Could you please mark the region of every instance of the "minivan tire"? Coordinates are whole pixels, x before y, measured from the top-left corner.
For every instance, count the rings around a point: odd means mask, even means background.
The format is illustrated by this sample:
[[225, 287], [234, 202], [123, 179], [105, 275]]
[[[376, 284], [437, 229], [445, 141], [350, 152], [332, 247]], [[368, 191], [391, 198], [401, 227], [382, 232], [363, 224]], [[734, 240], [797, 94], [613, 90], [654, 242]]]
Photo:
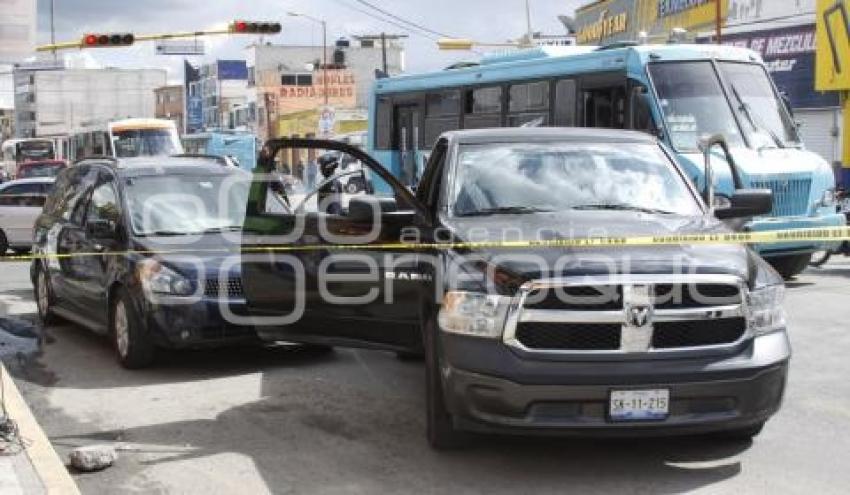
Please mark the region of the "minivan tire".
[[788, 280], [803, 272], [808, 266], [812, 257], [812, 253], [797, 255], [787, 255], [768, 258], [767, 260], [785, 280]]
[[145, 329], [139, 316], [136, 311], [128, 294], [125, 289], [119, 287], [111, 301], [109, 328], [118, 362], [126, 369], [142, 369], [150, 366], [154, 361], [156, 348]]
[[39, 265], [36, 269], [34, 281], [34, 295], [36, 303], [38, 315], [43, 325], [49, 325], [57, 322], [58, 318], [51, 310], [55, 303], [55, 298], [49, 278], [48, 273], [45, 268]]
[[451, 450], [463, 447], [466, 443], [466, 438], [455, 429], [452, 416], [448, 411], [445, 401], [440, 370], [435, 319], [433, 315], [426, 320], [423, 330], [423, 341], [425, 345], [426, 397], [426, 418], [427, 436], [430, 446], [437, 450]]

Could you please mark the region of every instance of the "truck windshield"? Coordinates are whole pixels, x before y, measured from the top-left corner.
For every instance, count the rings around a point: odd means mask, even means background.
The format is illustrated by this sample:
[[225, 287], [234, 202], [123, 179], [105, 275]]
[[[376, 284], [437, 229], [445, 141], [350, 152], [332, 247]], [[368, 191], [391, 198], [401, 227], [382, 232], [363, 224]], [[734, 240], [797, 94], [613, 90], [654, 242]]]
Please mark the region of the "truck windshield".
[[130, 217], [134, 233], [140, 236], [167, 236], [190, 235], [226, 231], [238, 231], [242, 229], [250, 184], [250, 176], [243, 180], [228, 176], [217, 175], [213, 176], [169, 175], [165, 176], [137, 177], [127, 179], [125, 189]]
[[698, 61], [696, 62], [667, 62], [650, 64], [649, 69], [659, 100], [659, 104], [669, 133], [672, 146], [679, 151], [698, 151], [700, 139], [706, 135], [722, 134], [730, 146], [742, 145], [741, 132], [725, 97], [720, 82], [710, 61]]
[[628, 144], [526, 143], [506, 143], [461, 146], [456, 167], [454, 185], [450, 198], [450, 208], [458, 216], [580, 210], [631, 210], [657, 214], [702, 215], [702, 210], [683, 178], [659, 147], [653, 144]]
[[739, 112], [752, 146], [756, 148], [797, 146], [799, 139], [794, 123], [784, 108], [784, 104], [777, 96], [768, 78], [768, 74], [762, 66], [748, 63], [720, 62], [719, 66], [729, 93], [732, 99], [733, 107]]
[[173, 132], [168, 129], [134, 129], [130, 130], [113, 131], [113, 143], [117, 158], [127, 158], [143, 156], [158, 156], [178, 154], [182, 152], [178, 146], [178, 142]]

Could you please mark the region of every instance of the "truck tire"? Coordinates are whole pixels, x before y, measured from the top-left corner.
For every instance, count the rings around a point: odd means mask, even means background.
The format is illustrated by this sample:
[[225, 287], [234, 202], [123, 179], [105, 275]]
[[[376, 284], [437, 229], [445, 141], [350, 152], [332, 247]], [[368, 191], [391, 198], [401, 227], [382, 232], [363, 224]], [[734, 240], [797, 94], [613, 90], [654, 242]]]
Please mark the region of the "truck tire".
[[804, 271], [810, 263], [812, 256], [811, 252], [806, 254], [798, 255], [791, 255], [772, 257], [767, 259], [767, 260], [785, 280], [789, 280]]
[[443, 392], [442, 379], [439, 362], [439, 352], [437, 348], [437, 330], [434, 316], [430, 315], [424, 325], [423, 334], [423, 341], [425, 345], [426, 397], [426, 414], [427, 436], [430, 446], [436, 450], [451, 450], [459, 448], [465, 445], [465, 439], [460, 432], [455, 430], [452, 416], [447, 409]]
[[137, 314], [129, 296], [123, 288], [119, 288], [112, 299], [109, 317], [109, 327], [118, 362], [126, 369], [140, 369], [150, 366], [154, 360], [156, 348], [144, 328], [141, 320]]
[[47, 272], [44, 267], [39, 266], [36, 270], [34, 285], [35, 299], [37, 307], [37, 311], [43, 325], [49, 325], [57, 322], [58, 319], [51, 309], [55, 303], [55, 298]]
[[831, 256], [831, 252], [828, 250], [824, 250], [820, 251], [813, 252], [812, 258], [809, 264], [814, 267], [820, 267], [827, 263]]

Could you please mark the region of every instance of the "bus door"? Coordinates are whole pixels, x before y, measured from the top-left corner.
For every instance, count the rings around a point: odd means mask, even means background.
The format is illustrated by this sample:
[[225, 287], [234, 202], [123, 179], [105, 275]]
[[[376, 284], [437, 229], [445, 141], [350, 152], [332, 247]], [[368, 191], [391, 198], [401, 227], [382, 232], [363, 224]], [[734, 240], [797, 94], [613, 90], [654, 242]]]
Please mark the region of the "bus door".
[[627, 81], [624, 73], [615, 73], [586, 76], [581, 79], [581, 99], [582, 125], [588, 127], [622, 129], [627, 128]]
[[401, 163], [401, 183], [410, 186], [414, 185], [418, 177], [417, 152], [419, 148], [420, 134], [419, 124], [420, 120], [420, 109], [418, 105], [398, 105], [395, 110], [395, 124], [394, 149], [398, 150]]

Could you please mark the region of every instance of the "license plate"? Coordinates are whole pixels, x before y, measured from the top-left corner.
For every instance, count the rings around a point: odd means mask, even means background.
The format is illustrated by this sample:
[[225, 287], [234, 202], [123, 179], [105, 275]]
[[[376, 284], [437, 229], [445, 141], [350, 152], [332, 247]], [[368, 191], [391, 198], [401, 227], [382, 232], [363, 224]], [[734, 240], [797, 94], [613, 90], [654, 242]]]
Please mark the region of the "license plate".
[[653, 389], [651, 390], [615, 390], [611, 392], [609, 404], [609, 416], [612, 421], [627, 421], [658, 420], [665, 419], [669, 412], [669, 389]]

